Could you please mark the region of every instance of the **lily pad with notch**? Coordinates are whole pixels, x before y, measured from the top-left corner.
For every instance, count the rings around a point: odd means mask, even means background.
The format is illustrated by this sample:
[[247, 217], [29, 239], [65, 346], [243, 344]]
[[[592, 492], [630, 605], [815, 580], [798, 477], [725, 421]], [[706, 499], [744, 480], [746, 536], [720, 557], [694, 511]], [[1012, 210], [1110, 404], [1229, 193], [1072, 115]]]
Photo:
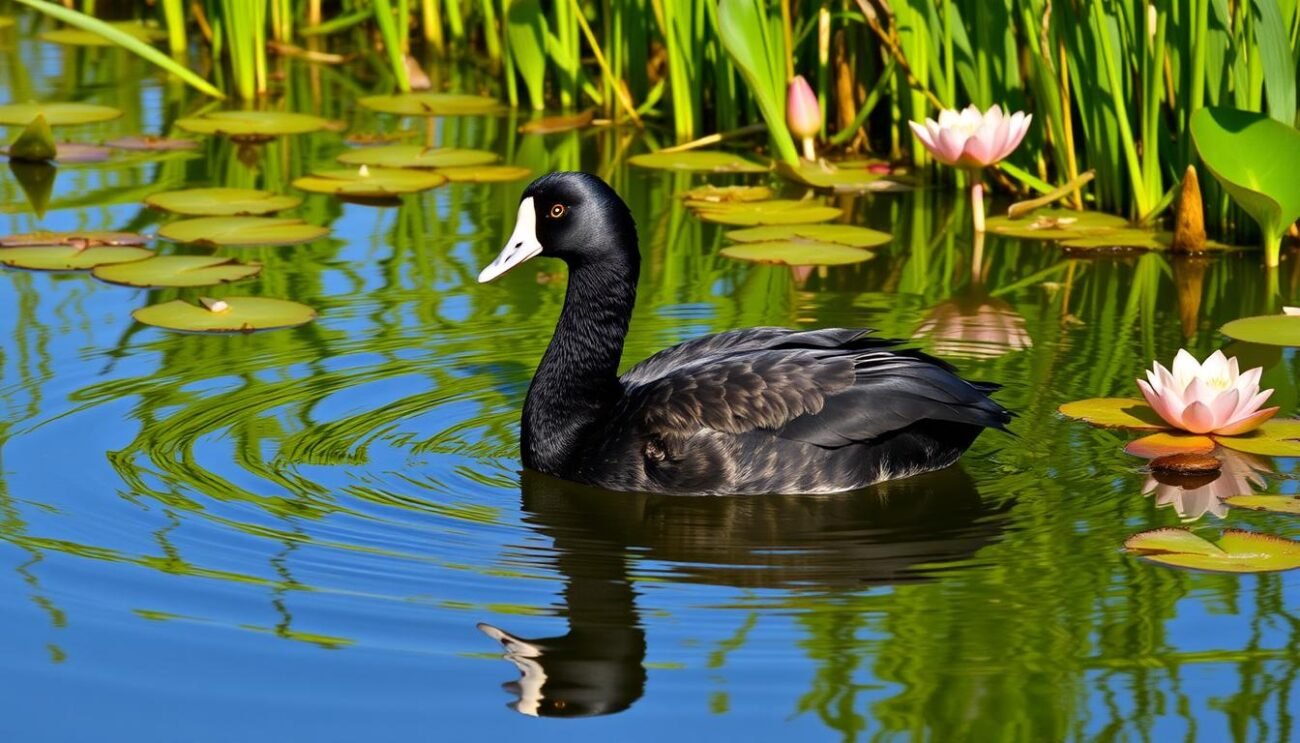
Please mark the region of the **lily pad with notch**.
[[829, 221], [842, 215], [842, 210], [813, 201], [781, 200], [770, 200], [758, 202], [741, 202], [713, 204], [697, 208], [695, 214], [703, 220], [729, 225], [744, 226], [809, 224]]
[[64, 244], [0, 247], [0, 265], [31, 270], [50, 271], [70, 271], [91, 269], [103, 265], [144, 260], [154, 255], [152, 250], [136, 246], [97, 245], [85, 247]]
[[250, 332], [293, 327], [309, 323], [317, 317], [316, 311], [310, 307], [293, 301], [260, 297], [226, 297], [219, 300], [202, 298], [198, 304], [175, 300], [134, 310], [132, 314], [137, 321], [147, 325], [178, 331], [223, 333], [234, 332]]
[[1265, 422], [1255, 430], [1244, 434], [1232, 436], [1217, 436], [1216, 440], [1223, 446], [1240, 452], [1265, 456], [1284, 457], [1300, 457], [1300, 419], [1273, 419]]
[[466, 116], [497, 115], [507, 112], [508, 108], [494, 98], [469, 94], [417, 92], [401, 94], [362, 97], [358, 101], [362, 106], [379, 112], [399, 115], [422, 116]]
[[500, 159], [496, 153], [482, 150], [447, 147], [425, 147], [418, 145], [403, 145], [399, 144], [370, 147], [346, 152], [337, 158], [339, 162], [350, 165], [365, 165], [369, 167], [426, 169], [482, 165], [494, 163]]
[[1248, 317], [1230, 321], [1221, 328], [1221, 332], [1228, 337], [1254, 344], [1289, 347], [1300, 347], [1300, 315], [1265, 315]]
[[227, 136], [238, 141], [265, 141], [278, 136], [312, 133], [329, 128], [330, 122], [323, 118], [307, 114], [280, 112], [252, 111], [214, 111], [201, 116], [178, 119], [175, 123], [180, 129], [197, 134]]
[[202, 217], [169, 223], [160, 228], [159, 235], [173, 241], [198, 245], [221, 246], [285, 245], [310, 242], [330, 234], [328, 228], [306, 223], [299, 219], [256, 216], [224, 216], [220, 217]]
[[737, 185], [720, 187], [707, 184], [678, 194], [688, 208], [704, 208], [714, 204], [734, 202], [749, 202], [770, 200], [774, 195], [773, 190], [766, 186], [753, 186]]
[[751, 242], [781, 240], [803, 240], [837, 244], [857, 248], [869, 248], [887, 244], [892, 240], [892, 236], [886, 233], [859, 226], [838, 224], [797, 224], [793, 225], [770, 225], [730, 231], [725, 234], [728, 239], [739, 242]]
[[123, 114], [121, 109], [92, 104], [48, 102], [44, 103], [15, 103], [0, 105], [0, 125], [25, 126], [33, 122], [38, 116], [42, 116], [50, 126], [64, 126], [88, 124], [106, 121], [118, 118]]
[[379, 199], [432, 189], [447, 182], [447, 177], [431, 172], [390, 168], [370, 168], [363, 166], [359, 169], [338, 169], [318, 171], [294, 180], [292, 185], [296, 188], [310, 192], [369, 199]]
[[868, 251], [832, 243], [801, 240], [776, 240], [771, 241], [740, 243], [724, 247], [720, 252], [725, 257], [752, 262], [796, 266], [835, 266], [864, 262], [873, 258], [874, 254]]
[[256, 276], [263, 269], [259, 263], [243, 263], [231, 258], [216, 256], [170, 255], [156, 256], [133, 262], [97, 266], [91, 274], [97, 278], [109, 283], [142, 288], [167, 287], [200, 287], [227, 283]]
[[42, 231], [0, 237], [0, 247], [18, 247], [31, 246], [64, 245], [81, 249], [98, 246], [136, 246], [146, 244], [151, 237], [138, 233], [95, 230], [56, 232]]
[[643, 168], [695, 172], [732, 173], [757, 173], [766, 172], [770, 169], [767, 165], [758, 163], [733, 153], [714, 150], [687, 150], [683, 151], [646, 153], [634, 156], [629, 159], [630, 164]]
[[1128, 398], [1091, 398], [1071, 402], [1061, 405], [1058, 410], [1061, 414], [1071, 418], [1082, 420], [1100, 427], [1113, 427], [1143, 430], [1154, 430], [1170, 428], [1145, 401]]
[[1300, 515], [1300, 497], [1288, 495], [1240, 495], [1227, 498], [1223, 500], [1229, 506], [1261, 511]]
[[216, 187], [188, 189], [158, 193], [145, 198], [144, 202], [151, 207], [178, 214], [193, 216], [234, 216], [263, 215], [295, 207], [302, 203], [302, 198], [296, 196], [277, 194], [273, 192], [254, 189]]
[[1027, 239], [1049, 240], [1072, 240], [1131, 227], [1129, 222], [1122, 217], [1093, 211], [1077, 211], [1065, 209], [1040, 209], [1025, 217], [1013, 219], [1005, 216], [990, 217], [986, 223], [987, 231], [994, 234]]
[[848, 193], [875, 191], [903, 191], [913, 189], [911, 185], [877, 172], [867, 165], [843, 166], [823, 161], [815, 162], [801, 161], [797, 167], [781, 161], [777, 163], [776, 167], [779, 174], [787, 179], [810, 187]]
[[1217, 545], [1185, 529], [1163, 528], [1136, 534], [1125, 541], [1125, 548], [1147, 560], [1166, 565], [1214, 572], [1247, 573], [1284, 571], [1300, 567], [1300, 543], [1287, 539], [1259, 533], [1231, 529], [1224, 531]]

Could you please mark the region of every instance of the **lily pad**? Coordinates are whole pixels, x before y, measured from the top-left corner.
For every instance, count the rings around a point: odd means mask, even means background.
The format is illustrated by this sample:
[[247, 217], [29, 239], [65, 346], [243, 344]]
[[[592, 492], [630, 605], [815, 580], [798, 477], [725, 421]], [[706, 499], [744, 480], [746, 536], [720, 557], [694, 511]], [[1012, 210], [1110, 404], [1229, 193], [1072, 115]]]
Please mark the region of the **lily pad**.
[[551, 116], [536, 119], [523, 123], [518, 128], [518, 132], [526, 134], [545, 134], [562, 132], [589, 127], [594, 119], [594, 108], [576, 114]]
[[250, 216], [204, 217], [173, 222], [160, 228], [159, 235], [168, 239], [184, 243], [219, 246], [285, 245], [309, 242], [329, 234], [329, 228], [308, 224], [299, 219]]
[[297, 207], [302, 201], [301, 197], [278, 194], [264, 190], [232, 188], [198, 188], [164, 192], [152, 195], [143, 200], [151, 207], [179, 214], [195, 216], [228, 216], [261, 215]]
[[97, 246], [136, 246], [146, 244], [151, 238], [145, 235], [135, 233], [93, 230], [83, 231], [51, 232], [43, 231], [13, 235], [0, 238], [0, 247], [14, 247], [56, 245], [66, 245], [81, 249]]
[[509, 109], [495, 99], [487, 97], [467, 94], [418, 92], [403, 94], [362, 97], [358, 102], [364, 107], [380, 112], [401, 115], [426, 116], [462, 116], [493, 115], [503, 113]]
[[889, 243], [893, 237], [886, 233], [854, 225], [829, 224], [799, 225], [780, 225], [762, 226], [726, 232], [727, 239], [739, 242], [751, 242], [781, 240], [805, 240], [842, 245], [857, 248], [866, 248], [875, 247]]
[[1059, 412], [1068, 417], [1085, 421], [1097, 426], [1149, 430], [1167, 429], [1169, 427], [1147, 403], [1141, 400], [1126, 398], [1093, 398], [1070, 402], [1059, 407]]
[[742, 243], [725, 247], [719, 252], [725, 257], [752, 262], [798, 266], [826, 266], [851, 264], [867, 261], [875, 256], [871, 252], [838, 244], [797, 240], [778, 240], [774, 241]]
[[[1065, 240], [1060, 245], [1069, 250], [1089, 250], [1123, 251], [1138, 250], [1163, 251], [1168, 249], [1172, 241], [1172, 233], [1127, 227], [1118, 229], [1098, 231], [1094, 233]], [[1202, 249], [1207, 252], [1230, 249], [1231, 246], [1215, 241], [1207, 240]]]
[[1091, 211], [1077, 211], [1065, 209], [1041, 209], [1023, 218], [1014, 219], [1004, 216], [992, 217], [985, 222], [987, 231], [995, 234], [1028, 239], [1049, 240], [1071, 240], [1102, 232], [1118, 230], [1129, 227], [1127, 220], [1118, 216]]
[[171, 255], [159, 256], [133, 262], [98, 266], [93, 272], [94, 277], [110, 283], [139, 287], [199, 287], [226, 283], [254, 276], [261, 272], [261, 265], [256, 263], [244, 264], [230, 258], [214, 256]]
[[778, 173], [788, 179], [814, 188], [834, 190], [838, 192], [893, 191], [910, 190], [911, 186], [900, 182], [865, 166], [838, 166], [832, 163], [801, 161], [797, 167], [781, 162], [776, 165]]
[[689, 150], [685, 151], [645, 153], [629, 158], [629, 164], [646, 168], [694, 172], [737, 173], [752, 173], [767, 172], [770, 168], [732, 153], [712, 150]]
[[200, 143], [196, 140], [164, 137], [148, 135], [137, 135], [116, 138], [105, 142], [106, 146], [119, 149], [138, 151], [168, 151], [197, 149]]
[[1241, 495], [1226, 498], [1224, 502], [1231, 506], [1254, 510], [1300, 515], [1300, 497], [1283, 495]]
[[1258, 533], [1236, 530], [1225, 530], [1216, 545], [1186, 530], [1168, 528], [1139, 533], [1125, 541], [1125, 548], [1151, 561], [1172, 566], [1219, 572], [1244, 573], [1281, 571], [1300, 567], [1300, 544], [1291, 540]]
[[1219, 436], [1215, 438], [1222, 446], [1241, 452], [1266, 456], [1291, 457], [1300, 457], [1300, 419], [1273, 419], [1266, 422], [1252, 432], [1236, 436]]
[[490, 151], [449, 147], [445, 148], [428, 148], [417, 145], [387, 145], [355, 150], [338, 156], [338, 162], [351, 165], [365, 165], [370, 167], [405, 168], [439, 168], [472, 166], [493, 163], [500, 159], [498, 155]]
[[197, 305], [179, 300], [175, 300], [138, 309], [131, 314], [140, 323], [173, 330], [197, 332], [249, 332], [298, 326], [310, 322], [318, 316], [314, 309], [300, 303], [278, 299], [258, 297], [226, 297], [221, 300], [203, 299]]
[[1295, 178], [1300, 169], [1300, 134], [1290, 121], [1282, 123], [1265, 115], [1223, 107], [1212, 107], [1195, 111], [1190, 122], [1192, 140], [1204, 164], [1237, 204], [1255, 219], [1261, 229], [1268, 265], [1277, 265], [1283, 233], [1300, 217], [1300, 185]]
[[134, 246], [96, 246], [81, 248], [70, 245], [34, 245], [36, 246], [0, 248], [0, 265], [33, 270], [57, 271], [90, 269], [102, 265], [143, 260], [154, 255], [151, 250]]
[[365, 198], [379, 198], [431, 189], [447, 182], [447, 177], [434, 173], [414, 170], [370, 168], [364, 166], [360, 169], [342, 169], [318, 171], [293, 181], [293, 187], [310, 192]]
[[42, 103], [8, 104], [0, 105], [0, 125], [26, 126], [39, 116], [43, 116], [50, 126], [80, 125], [105, 121], [120, 117], [123, 113], [120, 109], [92, 104], [48, 102]]
[[1249, 317], [1231, 321], [1224, 325], [1221, 330], [1224, 335], [1239, 340], [1258, 344], [1291, 347], [1300, 347], [1300, 316], [1292, 315], [1267, 315]]
[[[114, 42], [97, 33], [81, 29], [68, 27], [45, 31], [38, 35], [41, 40], [49, 42], [75, 46], [115, 46]], [[134, 21], [120, 21], [107, 24], [139, 40], [151, 43], [166, 38], [166, 33], [158, 28], [146, 26]]]
[[695, 213], [703, 220], [724, 224], [741, 226], [808, 224], [830, 221], [842, 215], [841, 209], [824, 205], [816, 201], [770, 200], [771, 201], [724, 203], [699, 208]]
[[678, 194], [683, 199], [688, 207], [695, 208], [706, 207], [711, 204], [730, 202], [746, 202], [770, 200], [774, 194], [771, 188], [764, 186], [744, 186], [740, 185], [720, 187], [707, 184]]
[[516, 181], [531, 176], [534, 172], [529, 168], [520, 166], [498, 165], [489, 165], [474, 167], [454, 167], [437, 169], [436, 173], [445, 177], [451, 182], [464, 182], [483, 183]]
[[186, 131], [199, 134], [228, 136], [234, 139], [259, 140], [277, 136], [309, 133], [323, 130], [330, 126], [330, 122], [317, 116], [295, 113], [252, 111], [216, 111], [197, 117], [179, 119], [175, 122], [178, 127]]
[[1178, 454], [1207, 454], [1213, 451], [1216, 445], [1214, 440], [1208, 436], [1167, 433], [1155, 433], [1130, 442], [1124, 447], [1126, 453], [1147, 459], [1153, 459]]

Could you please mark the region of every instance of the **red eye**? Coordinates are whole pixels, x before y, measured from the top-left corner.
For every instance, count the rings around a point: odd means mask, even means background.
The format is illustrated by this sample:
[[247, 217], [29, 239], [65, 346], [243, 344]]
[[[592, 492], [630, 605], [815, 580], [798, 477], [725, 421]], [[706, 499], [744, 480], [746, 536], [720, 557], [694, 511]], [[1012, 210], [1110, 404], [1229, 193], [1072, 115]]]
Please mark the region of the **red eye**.
[[563, 204], [555, 204], [549, 209], [548, 217], [555, 219], [562, 217], [566, 213], [567, 209]]

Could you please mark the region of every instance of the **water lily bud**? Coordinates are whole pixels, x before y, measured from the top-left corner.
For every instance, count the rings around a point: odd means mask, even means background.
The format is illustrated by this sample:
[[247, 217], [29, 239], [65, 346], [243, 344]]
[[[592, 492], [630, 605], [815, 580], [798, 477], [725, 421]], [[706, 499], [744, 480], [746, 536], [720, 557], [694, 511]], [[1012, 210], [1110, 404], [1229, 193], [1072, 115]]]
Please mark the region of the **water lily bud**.
[[787, 117], [790, 132], [801, 140], [815, 137], [822, 127], [822, 114], [815, 94], [803, 76], [797, 76], [789, 83], [787, 102]]
[[359, 167], [358, 174], [359, 177], [369, 177], [370, 173], [368, 168], [364, 163]]
[[229, 309], [228, 303], [223, 300], [205, 297], [201, 297], [199, 302], [210, 311], [214, 313], [218, 313], [226, 311]]

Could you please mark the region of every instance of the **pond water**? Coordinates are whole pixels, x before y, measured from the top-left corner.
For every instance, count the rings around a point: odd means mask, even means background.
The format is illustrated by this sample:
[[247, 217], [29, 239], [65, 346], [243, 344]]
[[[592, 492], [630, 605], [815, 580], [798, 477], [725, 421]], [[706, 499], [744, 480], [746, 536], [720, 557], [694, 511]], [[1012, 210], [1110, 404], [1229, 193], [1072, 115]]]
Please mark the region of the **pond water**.
[[[991, 238], [973, 271], [968, 211], [944, 189], [837, 199], [851, 222], [892, 232], [895, 240], [862, 265], [807, 272], [734, 262], [718, 256], [724, 230], [685, 213], [673, 195], [695, 184], [746, 182], [634, 169], [625, 158], [650, 146], [647, 137], [610, 129], [524, 137], [511, 117], [414, 121], [369, 113], [352, 102], [371, 87], [333, 70], [290, 66], [280, 107], [343, 119], [351, 131], [413, 129], [417, 141], [492, 149], [539, 172], [581, 168], [602, 174], [628, 199], [640, 228], [645, 265], [627, 353], [628, 364], [681, 339], [746, 325], [867, 326], [900, 338], [928, 329], [920, 346], [953, 357], [967, 376], [1005, 384], [997, 398], [1018, 413], [1013, 435], [986, 433], [953, 469], [857, 493], [811, 497], [654, 497], [596, 492], [519, 470], [517, 419], [527, 384], [557, 317], [565, 286], [562, 266], [538, 261], [488, 286], [473, 281], [509, 232], [522, 183], [445, 186], [382, 209], [311, 195], [295, 213], [333, 233], [306, 246], [220, 250], [266, 264], [260, 279], [214, 290], [131, 290], [83, 275], [0, 271], [0, 652], [6, 702], [0, 729], [10, 740], [560, 739], [661, 740], [664, 736], [818, 740], [1294, 739], [1300, 707], [1300, 572], [1239, 576], [1178, 571], [1140, 561], [1120, 549], [1130, 533], [1185, 521], [1210, 538], [1226, 525], [1300, 537], [1298, 520], [1221, 506], [1210, 489], [1150, 483], [1140, 461], [1120, 451], [1131, 435], [1061, 419], [1056, 406], [1081, 397], [1133, 395], [1140, 370], [1186, 346], [1200, 357], [1228, 342], [1216, 331], [1226, 320], [1274, 310], [1256, 255], [1177, 260], [1155, 254], [1073, 258], [1049, 243]], [[198, 151], [58, 169], [48, 213], [38, 220], [12, 174], [0, 174], [0, 233], [91, 228], [153, 231], [169, 217], [139, 204], [147, 193], [189, 185], [255, 186], [288, 193], [291, 178], [333, 163], [345, 135], [331, 132], [245, 147], [209, 138]], [[122, 120], [61, 131], [83, 141], [160, 130], [200, 103], [122, 53], [23, 43], [0, 54], [6, 99], [74, 99], [123, 107]], [[133, 323], [133, 308], [197, 294], [289, 297], [319, 309], [320, 319], [299, 329], [235, 336], [182, 335]], [[1236, 457], [1220, 486], [1297, 493], [1296, 460]], [[1297, 354], [1235, 344], [1244, 366], [1261, 365], [1285, 416], [1297, 409]], [[492, 628], [535, 641], [505, 658]], [[1297, 261], [1275, 278], [1284, 298], [1296, 298]]]

